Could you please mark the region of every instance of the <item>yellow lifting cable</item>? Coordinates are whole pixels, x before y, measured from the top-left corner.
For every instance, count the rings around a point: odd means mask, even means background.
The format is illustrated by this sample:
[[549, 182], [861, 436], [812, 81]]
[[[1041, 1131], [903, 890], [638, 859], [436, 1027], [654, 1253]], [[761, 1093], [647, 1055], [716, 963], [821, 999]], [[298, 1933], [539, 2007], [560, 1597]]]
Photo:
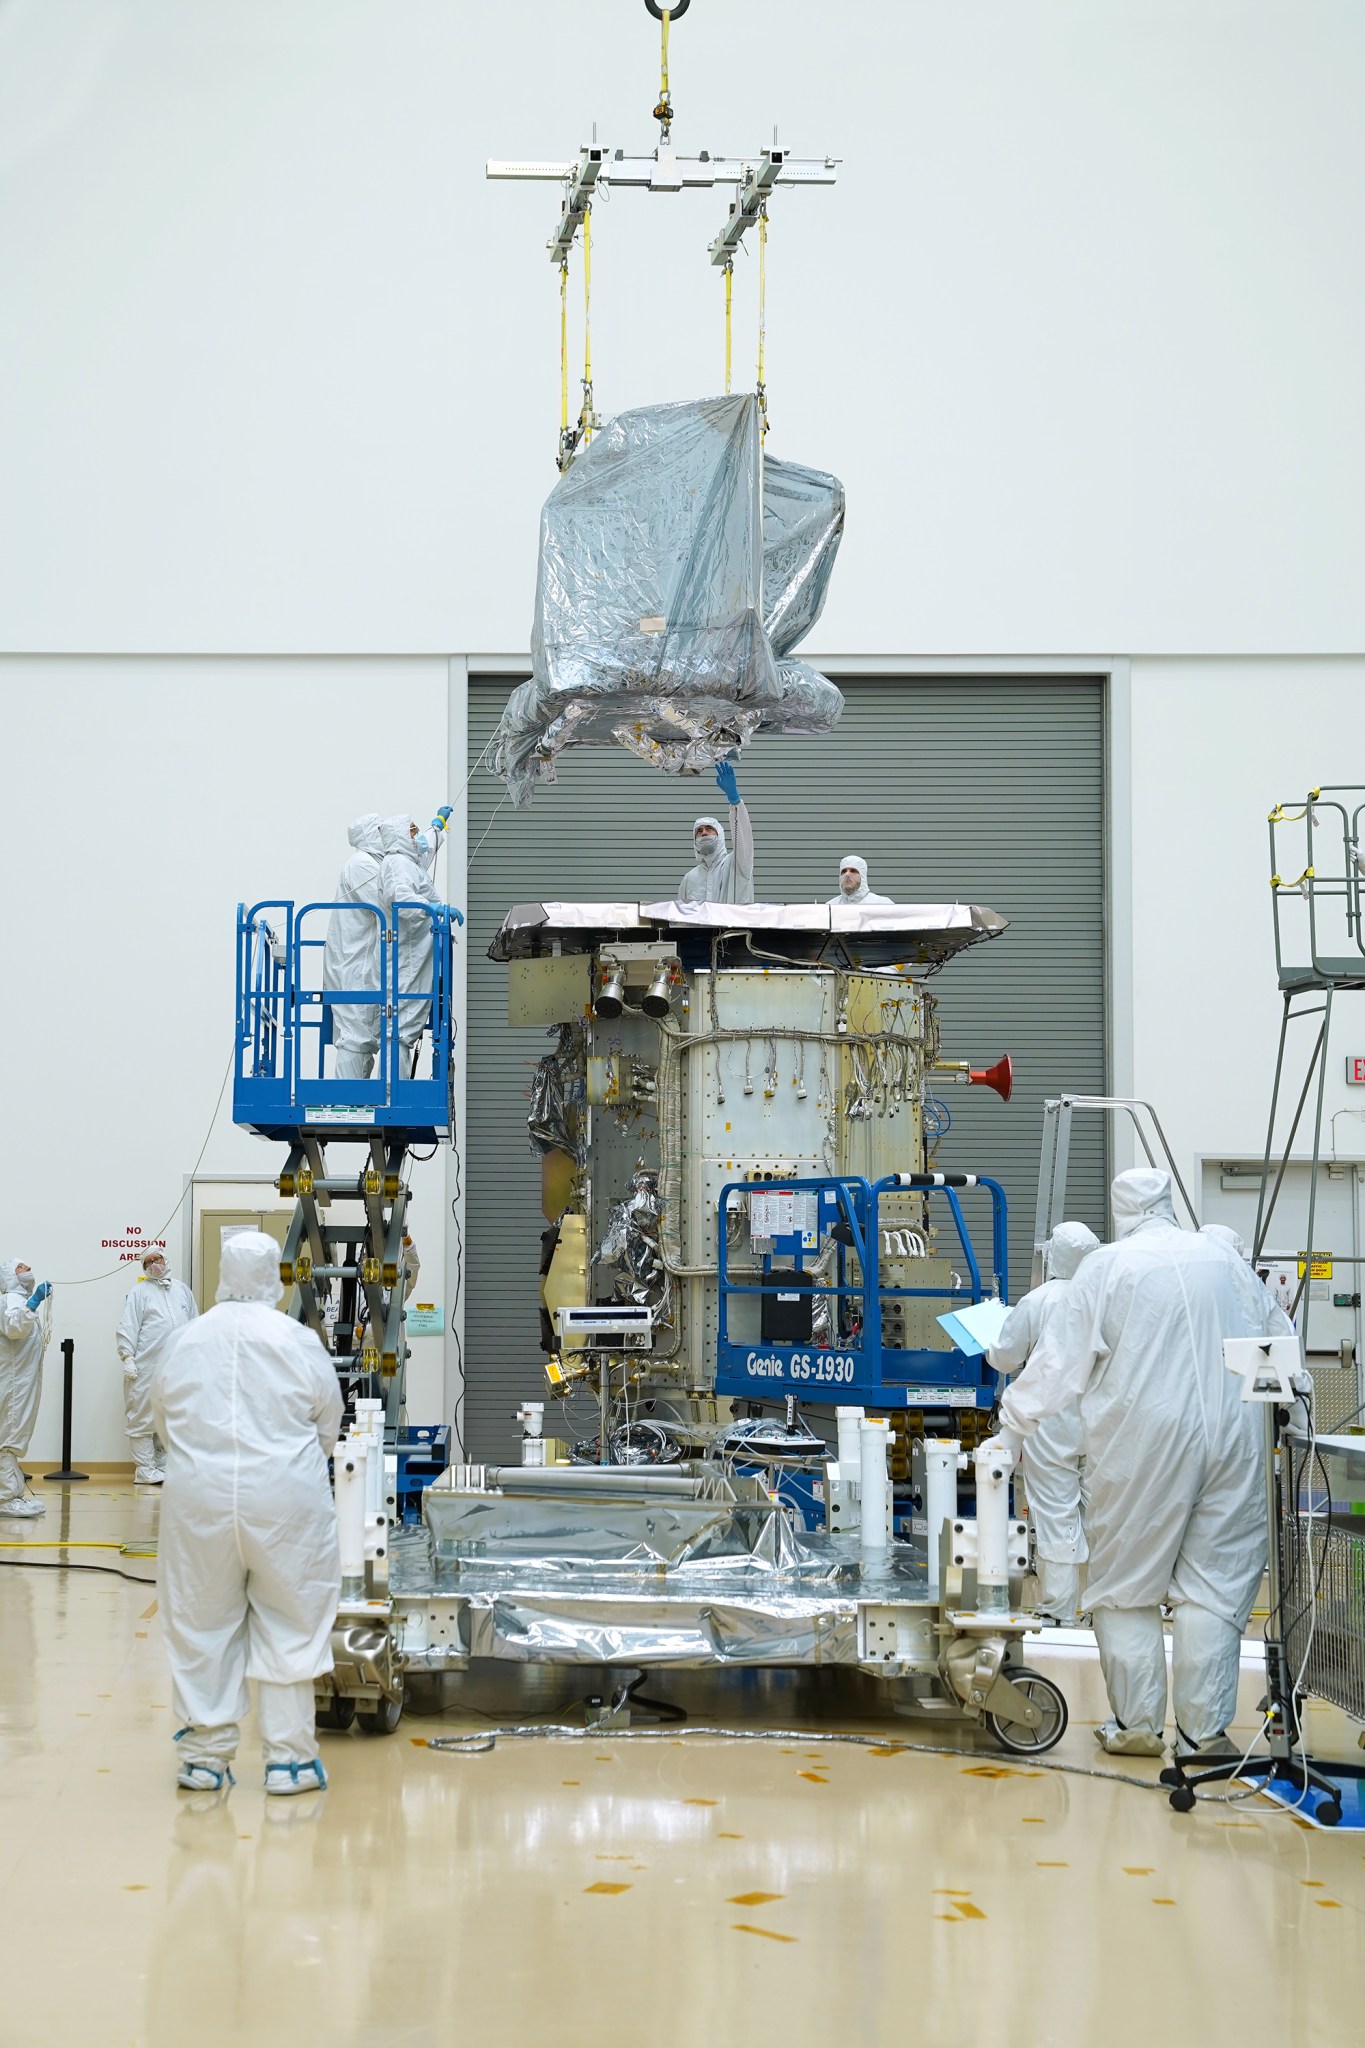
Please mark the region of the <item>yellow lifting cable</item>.
[[591, 334], [591, 206], [585, 205], [582, 211], [584, 297], [584, 360], [582, 382], [583, 400], [576, 424], [570, 426], [568, 350], [568, 290], [569, 252], [566, 248], [559, 265], [560, 319], [560, 427], [557, 466], [562, 473], [570, 464], [577, 449], [590, 441], [597, 422], [593, 406]]
[[561, 262], [560, 271], [561, 414], [561, 447], [569, 425], [567, 326], [567, 301], [568, 265], [566, 256]]
[[759, 212], [759, 283], [758, 290], [759, 306], [758, 331], [757, 387], [761, 424], [761, 440], [766, 440], [768, 421], [765, 380], [767, 208], [765, 201]]
[[671, 9], [666, 7], [661, 11], [661, 85], [659, 101], [654, 111], [654, 117], [661, 123], [661, 140], [667, 144], [671, 129], [672, 111], [668, 67], [668, 55]]
[[731, 391], [732, 375], [732, 310], [733, 264], [732, 260], [725, 263], [724, 270], [725, 306], [725, 394], [729, 395]]
[[590, 306], [591, 294], [591, 205], [584, 208], [583, 231], [584, 304], [585, 327], [583, 388], [584, 394], [583, 409], [581, 415], [582, 437], [585, 445], [590, 441], [593, 422]]
[[669, 41], [671, 20], [683, 18], [692, 0], [675, 0], [671, 6], [661, 6], [658, 0], [645, 0], [647, 12], [661, 23], [660, 76], [661, 80], [659, 100], [653, 111], [653, 117], [660, 122], [660, 143], [666, 147], [669, 143], [674, 110], [672, 105], [669, 75]]

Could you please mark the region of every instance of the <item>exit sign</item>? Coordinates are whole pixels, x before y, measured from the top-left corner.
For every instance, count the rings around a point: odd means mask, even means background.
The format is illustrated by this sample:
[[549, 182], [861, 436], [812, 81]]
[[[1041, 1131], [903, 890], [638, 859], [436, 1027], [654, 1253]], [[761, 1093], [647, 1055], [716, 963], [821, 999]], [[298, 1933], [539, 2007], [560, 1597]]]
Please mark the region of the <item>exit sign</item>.
[[1365, 1056], [1346, 1056], [1346, 1079], [1348, 1084], [1365, 1085]]

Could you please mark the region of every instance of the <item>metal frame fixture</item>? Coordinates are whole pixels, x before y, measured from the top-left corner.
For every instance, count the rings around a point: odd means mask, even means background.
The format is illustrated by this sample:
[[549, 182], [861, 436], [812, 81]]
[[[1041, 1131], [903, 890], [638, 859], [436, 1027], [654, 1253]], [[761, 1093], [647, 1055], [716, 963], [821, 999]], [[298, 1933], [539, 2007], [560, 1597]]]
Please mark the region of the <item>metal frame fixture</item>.
[[[1328, 1450], [1361, 1464], [1349, 1438], [1337, 1437], [1319, 1455], [1316, 1430], [1304, 1431], [1289, 1405], [1272, 1394], [1265, 1404], [1265, 1462], [1269, 1552], [1270, 1615], [1266, 1629], [1268, 1770], [1257, 1774], [1244, 1759], [1190, 1773], [1178, 1754], [1163, 1777], [1177, 1811], [1190, 1809], [1202, 1785], [1255, 1775], [1294, 1787], [1319, 1824], [1336, 1825], [1342, 1817], [1341, 1791], [1302, 1753], [1302, 1700], [1310, 1692], [1333, 1701], [1359, 1720], [1365, 1709], [1359, 1580], [1363, 1544], [1333, 1502]], [[1259, 1194], [1253, 1260], [1263, 1251], [1309, 1094], [1315, 1097], [1303, 1276], [1294, 1302], [1304, 1388], [1312, 1388], [1307, 1362], [1324, 1093], [1334, 995], [1365, 989], [1365, 933], [1362, 929], [1361, 819], [1365, 812], [1365, 785], [1323, 785], [1310, 790], [1297, 809], [1277, 803], [1268, 815], [1275, 956], [1282, 1014]], [[1276, 1145], [1276, 1127], [1290, 1025], [1310, 1016], [1321, 1018], [1282, 1153]], [[1320, 875], [1314, 839], [1324, 811], [1340, 821], [1340, 866]], [[1280, 860], [1287, 827], [1303, 825], [1305, 864], [1296, 878], [1286, 882]], [[1329, 916], [1344, 950], [1327, 952]], [[1306, 936], [1307, 964], [1288, 958]], [[1299, 930], [1292, 936], [1287, 919], [1301, 905]], [[1315, 1495], [1314, 1464], [1324, 1476], [1320, 1501]]]
[[1045, 1100], [1034, 1238], [1031, 1286], [1036, 1287], [1045, 1279], [1044, 1251], [1053, 1232], [1064, 1219], [1072, 1117], [1077, 1111], [1127, 1114], [1149, 1166], [1163, 1165], [1170, 1173], [1192, 1227], [1198, 1229], [1198, 1218], [1153, 1105], [1141, 1099], [1070, 1094]]

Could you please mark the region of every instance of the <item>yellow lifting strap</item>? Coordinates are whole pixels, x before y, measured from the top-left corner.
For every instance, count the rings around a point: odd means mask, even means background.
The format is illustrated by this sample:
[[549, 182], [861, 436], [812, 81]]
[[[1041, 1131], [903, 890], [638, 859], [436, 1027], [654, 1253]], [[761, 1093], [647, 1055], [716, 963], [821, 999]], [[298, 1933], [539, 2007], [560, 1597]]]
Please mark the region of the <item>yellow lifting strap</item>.
[[731, 391], [732, 375], [732, 313], [733, 263], [729, 260], [724, 267], [725, 309], [725, 394], [729, 395]]
[[584, 403], [583, 416], [585, 445], [591, 439], [592, 383], [591, 335], [590, 316], [591, 284], [591, 205], [584, 209], [583, 232], [584, 303], [585, 330], [584, 353]]
[[761, 424], [761, 439], [765, 441], [768, 425], [765, 379], [766, 314], [766, 276], [767, 210], [765, 202], [759, 213], [758, 353], [757, 362], [757, 393], [759, 401]]
[[670, 136], [673, 113], [671, 102], [668, 65], [669, 32], [672, 9], [664, 8], [658, 11], [661, 27], [661, 82], [659, 99], [653, 111], [654, 117], [660, 122], [662, 143], [667, 144]]
[[561, 380], [561, 434], [567, 431], [569, 419], [567, 331], [567, 300], [568, 266], [566, 257], [560, 264], [560, 328]]

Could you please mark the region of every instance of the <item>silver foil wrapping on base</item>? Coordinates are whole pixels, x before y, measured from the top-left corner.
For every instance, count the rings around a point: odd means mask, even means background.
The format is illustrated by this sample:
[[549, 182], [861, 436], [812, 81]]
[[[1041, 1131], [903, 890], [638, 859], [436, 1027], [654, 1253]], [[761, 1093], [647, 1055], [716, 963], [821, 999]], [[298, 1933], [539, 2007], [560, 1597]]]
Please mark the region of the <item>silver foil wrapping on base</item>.
[[866, 1664], [859, 1642], [859, 1608], [870, 1602], [902, 1611], [912, 1624], [916, 1647], [911, 1666], [929, 1675], [937, 1666], [937, 1605], [930, 1600], [924, 1570], [909, 1554], [860, 1554], [856, 1538], [797, 1535], [777, 1509], [760, 1537], [756, 1502], [698, 1501], [689, 1540], [673, 1549], [682, 1518], [660, 1511], [685, 1504], [665, 1491], [639, 1507], [651, 1530], [619, 1499], [607, 1505], [594, 1536], [585, 1532], [585, 1518], [540, 1495], [503, 1515], [493, 1504], [510, 1496], [491, 1492], [484, 1517], [444, 1516], [437, 1488], [424, 1495], [428, 1527], [395, 1535], [391, 1586], [410, 1670], [436, 1670], [483, 1659], [523, 1664], [697, 1668]]

